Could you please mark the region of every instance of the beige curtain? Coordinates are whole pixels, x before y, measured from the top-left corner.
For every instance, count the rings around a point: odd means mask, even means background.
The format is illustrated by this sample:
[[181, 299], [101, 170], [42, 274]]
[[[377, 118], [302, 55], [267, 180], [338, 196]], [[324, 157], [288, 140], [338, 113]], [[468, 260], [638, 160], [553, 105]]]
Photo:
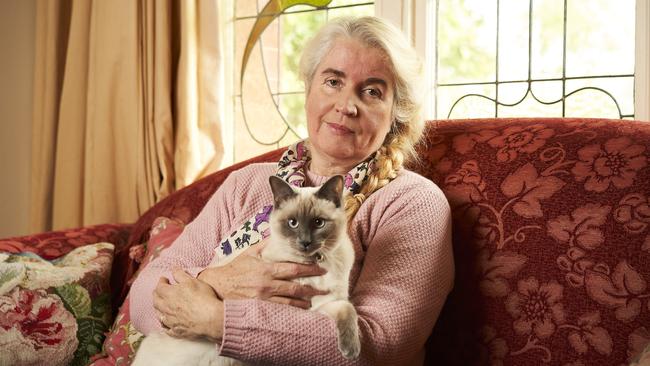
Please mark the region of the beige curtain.
[[172, 192], [217, 169], [223, 153], [219, 120], [220, 101], [218, 97], [222, 78], [217, 7], [215, 0], [44, 0], [37, 2], [37, 33], [33, 129], [31, 230], [35, 232], [103, 223], [132, 222], [152, 205]]

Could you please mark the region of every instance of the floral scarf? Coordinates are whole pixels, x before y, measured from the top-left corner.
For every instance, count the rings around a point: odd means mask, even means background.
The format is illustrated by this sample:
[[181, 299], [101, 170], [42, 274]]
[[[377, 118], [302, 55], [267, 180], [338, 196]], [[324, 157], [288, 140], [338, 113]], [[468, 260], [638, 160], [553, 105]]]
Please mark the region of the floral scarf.
[[[261, 240], [268, 237], [270, 233], [270, 228], [269, 217], [274, 205], [270, 204], [265, 206], [249, 219], [238, 229], [222, 240], [216, 251], [218, 255], [228, 256], [235, 251], [240, 251], [251, 245], [255, 244]], [[303, 186], [305, 179], [305, 168], [312, 159], [306, 145], [306, 141], [304, 140], [291, 145], [283, 155], [278, 163], [276, 175], [290, 184], [297, 187]], [[346, 174], [344, 181], [344, 192], [347, 194], [357, 194], [372, 168], [374, 156], [359, 164]]]

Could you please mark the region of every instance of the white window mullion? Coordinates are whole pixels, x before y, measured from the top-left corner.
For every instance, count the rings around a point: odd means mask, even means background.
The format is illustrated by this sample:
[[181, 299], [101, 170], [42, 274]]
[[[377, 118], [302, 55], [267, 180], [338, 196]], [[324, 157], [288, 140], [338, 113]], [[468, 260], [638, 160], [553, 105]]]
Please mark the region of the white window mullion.
[[422, 113], [425, 119], [430, 120], [435, 118], [435, 107], [436, 101], [435, 88], [436, 58], [437, 49], [436, 45], [437, 33], [437, 23], [436, 14], [437, 0], [413, 0], [414, 2], [412, 9], [414, 13], [413, 22], [414, 45], [424, 63], [425, 73], [425, 100]]
[[435, 115], [435, 71], [436, 49], [435, 45], [436, 37], [436, 12], [437, 0], [375, 0], [375, 12], [376, 16], [389, 20], [396, 25], [408, 36], [424, 63], [425, 67], [425, 80], [426, 90], [423, 114], [425, 119], [433, 119]]
[[220, 38], [222, 47], [221, 52], [223, 57], [222, 62], [222, 70], [223, 86], [220, 90], [220, 97], [222, 101], [220, 111], [221, 132], [223, 141], [224, 153], [221, 164], [221, 168], [229, 166], [234, 163], [234, 127], [235, 123], [234, 106], [234, 82], [233, 78], [235, 66], [234, 25], [234, 4], [232, 0], [228, 0], [220, 3], [219, 12], [220, 29], [222, 33]]
[[401, 29], [410, 36], [408, 28], [408, 21], [404, 23], [404, 18], [403, 11], [409, 0], [375, 0], [375, 16], [388, 20]]
[[650, 121], [650, 23], [650, 6], [647, 0], [636, 0], [636, 29], [635, 52], [635, 91], [634, 95], [635, 101], [635, 119], [638, 120]]

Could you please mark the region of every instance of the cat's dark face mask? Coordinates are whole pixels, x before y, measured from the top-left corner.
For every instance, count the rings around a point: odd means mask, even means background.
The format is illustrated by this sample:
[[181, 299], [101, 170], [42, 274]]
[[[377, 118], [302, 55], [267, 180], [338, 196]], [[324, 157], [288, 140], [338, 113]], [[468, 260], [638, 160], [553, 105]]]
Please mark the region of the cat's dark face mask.
[[299, 197], [299, 193], [283, 180], [274, 176], [269, 179], [274, 198], [274, 215], [279, 215], [280, 224], [280, 235], [290, 244], [295, 251], [307, 256], [313, 256], [322, 251], [327, 251], [331, 246], [335, 245], [338, 233], [335, 215], [342, 213], [336, 212], [341, 206], [343, 187], [343, 176], [333, 176], [314, 193], [308, 196]]

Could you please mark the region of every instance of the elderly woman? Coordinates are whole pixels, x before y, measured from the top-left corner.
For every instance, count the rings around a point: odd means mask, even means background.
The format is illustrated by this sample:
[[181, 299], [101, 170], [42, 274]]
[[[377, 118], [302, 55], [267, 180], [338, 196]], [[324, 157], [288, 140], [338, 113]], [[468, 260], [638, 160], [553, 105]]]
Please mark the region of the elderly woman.
[[[232, 173], [171, 247], [142, 271], [131, 289], [131, 317], [136, 328], [146, 334], [166, 328], [173, 336], [191, 338], [202, 337], [214, 340], [220, 354], [255, 364], [296, 365], [337, 365], [357, 363], [367, 365], [400, 365], [423, 364], [424, 346], [453, 283], [454, 270], [451, 246], [450, 210], [444, 195], [433, 182], [403, 168], [404, 159], [413, 157], [413, 147], [421, 135], [423, 124], [420, 114], [421, 65], [415, 52], [398, 29], [376, 17], [338, 19], [326, 24], [305, 49], [300, 64], [300, 71], [306, 87], [306, 113], [309, 138], [288, 149], [279, 164], [254, 164]], [[320, 293], [314, 289], [291, 281], [296, 278], [324, 274], [317, 265], [263, 262], [259, 256], [266, 234], [264, 226], [272, 196], [267, 178], [274, 174], [299, 180], [302, 185], [318, 186], [335, 174], [346, 176], [346, 211], [356, 258], [351, 274], [350, 298], [358, 313], [362, 349], [357, 361], [345, 360], [338, 351], [334, 321], [317, 312], [306, 311], [311, 297]], [[238, 255], [225, 266], [205, 269], [213, 256]]]

